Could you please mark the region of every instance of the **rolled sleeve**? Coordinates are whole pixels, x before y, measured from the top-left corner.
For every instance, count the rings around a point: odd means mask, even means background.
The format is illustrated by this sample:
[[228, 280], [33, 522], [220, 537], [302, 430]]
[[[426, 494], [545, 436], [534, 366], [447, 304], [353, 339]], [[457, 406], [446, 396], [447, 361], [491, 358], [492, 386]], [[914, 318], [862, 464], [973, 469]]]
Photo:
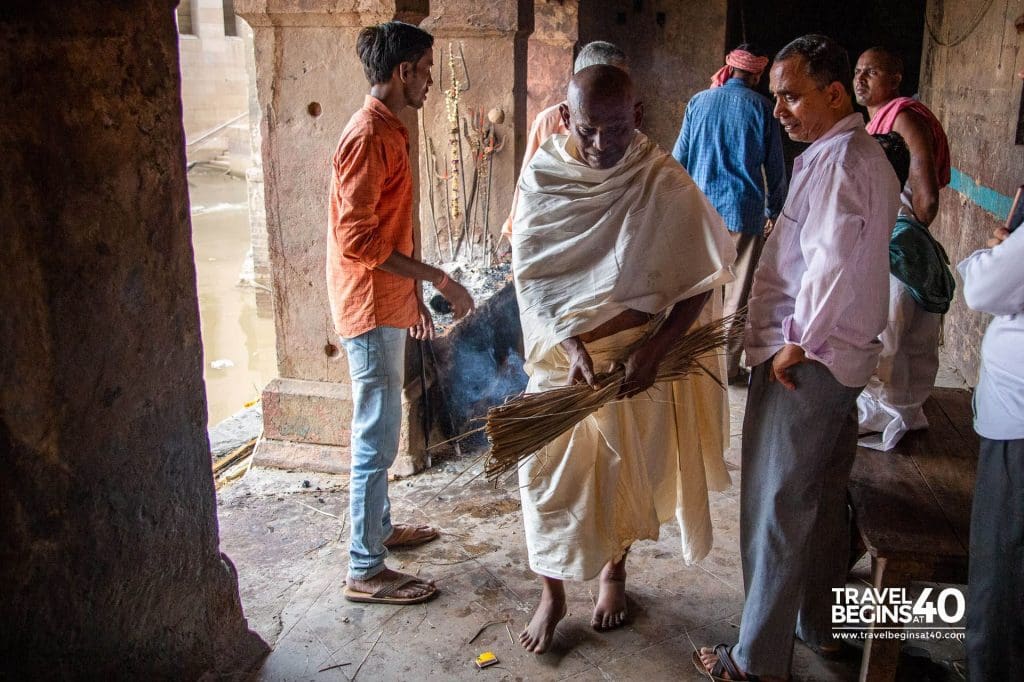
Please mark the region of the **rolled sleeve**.
[[379, 208], [382, 186], [385, 175], [385, 161], [381, 145], [367, 136], [354, 137], [335, 157], [331, 196], [336, 205], [335, 221], [332, 227], [336, 241], [343, 256], [361, 264], [370, 269], [374, 269], [387, 260], [395, 248], [381, 237], [379, 226]]

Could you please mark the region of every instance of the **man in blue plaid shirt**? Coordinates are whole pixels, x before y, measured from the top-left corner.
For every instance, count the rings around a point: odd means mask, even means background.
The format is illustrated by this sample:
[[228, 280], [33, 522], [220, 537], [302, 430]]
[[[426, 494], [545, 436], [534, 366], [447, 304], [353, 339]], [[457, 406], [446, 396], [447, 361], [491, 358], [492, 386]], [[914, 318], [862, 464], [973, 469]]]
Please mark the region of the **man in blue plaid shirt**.
[[[742, 44], [727, 55], [725, 65], [712, 77], [711, 88], [696, 95], [689, 101], [673, 155], [686, 169], [720, 214], [736, 245], [737, 259], [734, 268], [736, 279], [725, 287], [724, 314], [731, 314], [746, 305], [754, 274], [765, 240], [765, 229], [770, 226], [781, 211], [787, 190], [780, 128], [772, 113], [773, 106], [767, 98], [754, 90], [768, 64], [768, 57], [755, 53], [749, 45]], [[746, 384], [749, 375], [741, 366], [742, 334], [729, 346], [727, 357], [729, 384]]]

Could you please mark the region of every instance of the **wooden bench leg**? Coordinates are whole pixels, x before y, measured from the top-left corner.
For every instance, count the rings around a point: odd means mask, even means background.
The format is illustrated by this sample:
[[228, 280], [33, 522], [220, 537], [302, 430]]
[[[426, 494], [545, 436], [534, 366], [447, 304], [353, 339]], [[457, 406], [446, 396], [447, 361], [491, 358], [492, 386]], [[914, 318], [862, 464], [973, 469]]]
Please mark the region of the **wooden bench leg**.
[[[868, 636], [865, 641], [859, 678], [859, 682], [890, 682], [895, 679], [902, 643], [901, 639], [875, 638], [876, 633], [881, 634], [887, 631], [893, 631], [893, 628], [877, 627], [873, 623], [869, 629]], [[872, 557], [872, 583], [876, 589], [899, 586], [905, 582], [902, 573], [884, 557]]]

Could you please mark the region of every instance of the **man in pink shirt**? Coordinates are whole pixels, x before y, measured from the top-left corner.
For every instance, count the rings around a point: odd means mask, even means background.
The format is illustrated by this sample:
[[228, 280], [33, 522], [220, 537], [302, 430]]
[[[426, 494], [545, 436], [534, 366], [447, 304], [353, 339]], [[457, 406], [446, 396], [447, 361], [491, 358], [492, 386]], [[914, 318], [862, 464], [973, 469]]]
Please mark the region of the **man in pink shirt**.
[[751, 294], [745, 345], [752, 371], [743, 429], [741, 503], [741, 551], [746, 597], [738, 644], [694, 652], [695, 666], [725, 679], [788, 679], [795, 634], [819, 651], [837, 648], [831, 632], [830, 588], [843, 586], [848, 552], [846, 489], [856, 450], [857, 429], [856, 398], [876, 367], [888, 307], [889, 235], [899, 207], [899, 183], [880, 145], [865, 130], [862, 115], [854, 112], [849, 91], [850, 67], [847, 53], [829, 37], [810, 35], [794, 40], [776, 55], [769, 87], [777, 99], [774, 113], [791, 139], [812, 144], [795, 161], [787, 199], [756, 272]]
[[[569, 134], [559, 110], [566, 102], [562, 101], [547, 108], [538, 113], [531, 126], [521, 168], [525, 169], [536, 152], [547, 139], [556, 134]], [[594, 64], [607, 64], [628, 71], [627, 58], [624, 52], [613, 44], [602, 41], [592, 41], [581, 49], [574, 63], [574, 74]], [[518, 181], [513, 196], [509, 215], [502, 227], [502, 234], [506, 240], [510, 238], [519, 196]]]
[[[948, 309], [953, 290], [938, 289], [950, 297], [938, 299], [922, 282], [908, 279], [908, 271], [898, 255], [891, 263], [889, 323], [879, 338], [883, 346], [876, 373], [858, 399], [861, 446], [883, 450], [891, 450], [908, 430], [926, 427], [928, 423], [922, 408], [933, 387], [939, 365], [938, 353], [942, 316]], [[945, 258], [935, 256], [926, 231], [938, 212], [940, 190], [949, 184], [951, 175], [950, 152], [946, 135], [939, 121], [924, 104], [909, 97], [901, 97], [899, 92], [903, 76], [903, 62], [897, 54], [883, 47], [874, 47], [861, 54], [854, 70], [853, 88], [858, 103], [866, 107], [870, 119], [866, 129], [870, 134], [895, 132], [903, 136], [910, 153], [910, 174], [902, 193], [900, 217], [893, 234], [894, 254], [903, 254], [902, 261], [926, 262]], [[943, 262], [932, 265], [934, 269], [948, 270]], [[915, 234], [922, 235], [911, 242], [907, 239]], [[952, 284], [951, 272], [946, 278]]]

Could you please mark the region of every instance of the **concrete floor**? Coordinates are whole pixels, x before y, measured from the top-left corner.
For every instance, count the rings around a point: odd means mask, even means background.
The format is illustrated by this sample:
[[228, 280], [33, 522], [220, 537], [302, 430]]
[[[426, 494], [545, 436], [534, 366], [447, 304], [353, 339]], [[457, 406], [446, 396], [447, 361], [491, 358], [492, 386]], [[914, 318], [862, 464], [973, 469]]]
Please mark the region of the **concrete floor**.
[[[618, 631], [598, 634], [589, 627], [597, 583], [568, 583], [569, 614], [558, 627], [555, 649], [540, 657], [524, 651], [513, 641], [531, 615], [540, 591], [539, 579], [529, 570], [516, 489], [510, 484], [496, 489], [481, 478], [466, 482], [479, 468], [452, 482], [467, 463], [449, 462], [424, 474], [390, 485], [395, 520], [429, 522], [443, 530], [441, 539], [414, 550], [391, 554], [390, 567], [436, 579], [442, 594], [428, 604], [403, 607], [357, 605], [343, 600], [341, 589], [346, 570], [347, 514], [347, 477], [255, 469], [218, 493], [222, 549], [238, 568], [243, 605], [251, 627], [274, 647], [255, 680], [562, 680], [706, 680], [689, 662], [694, 647], [736, 641], [743, 597], [738, 542], [739, 492], [739, 436], [745, 390], [730, 389], [734, 435], [727, 457], [735, 480], [732, 489], [711, 496], [716, 545], [707, 558], [692, 567], [682, 563], [676, 524], [665, 524], [660, 541], [635, 544], [628, 563], [630, 623]], [[952, 643], [905, 649], [900, 680], [961, 680], [952, 665], [963, 660], [963, 644]], [[798, 643], [794, 655], [794, 680], [856, 680], [860, 649], [851, 648], [843, 661], [825, 661]], [[483, 651], [492, 651], [501, 663], [480, 672], [472, 661]], [[863, 560], [850, 579], [863, 585], [868, 569]]]

